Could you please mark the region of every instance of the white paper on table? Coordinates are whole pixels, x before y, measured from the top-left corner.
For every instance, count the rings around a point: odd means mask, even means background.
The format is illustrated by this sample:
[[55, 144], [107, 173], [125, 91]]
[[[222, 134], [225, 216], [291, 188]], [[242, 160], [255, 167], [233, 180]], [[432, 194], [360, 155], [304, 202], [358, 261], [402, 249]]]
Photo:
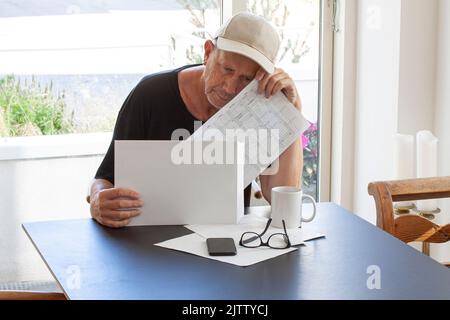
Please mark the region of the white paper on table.
[[[248, 214], [243, 217], [237, 225], [186, 225], [185, 227], [205, 238], [222, 237], [230, 237], [234, 239], [236, 245], [238, 244], [242, 234], [245, 232], [254, 232], [260, 234], [264, 229], [267, 223], [268, 218], [261, 217], [256, 215]], [[306, 241], [307, 241], [323, 237], [326, 235], [316, 232], [312, 230], [308, 230], [308, 226], [305, 225], [301, 228], [296, 228], [286, 229], [292, 246], [301, 245]], [[269, 228], [263, 236], [263, 240], [266, 241], [271, 234], [283, 232], [284, 231], [280, 228], [269, 226]]]
[[[272, 155], [268, 148], [267, 139], [260, 139], [260, 137], [246, 141], [245, 152], [244, 182], [244, 186], [248, 185], [262, 172], [272, 163], [309, 127], [309, 123], [303, 116], [289, 101], [281, 91], [268, 99], [263, 95], [257, 93], [258, 83], [257, 79], [248, 84], [239, 94], [228, 103], [193, 134], [189, 139], [198, 140], [205, 140], [205, 134], [218, 130], [225, 138], [228, 130], [242, 129], [243, 130], [278, 129], [279, 137], [279, 146], [278, 153]], [[262, 158], [259, 153], [264, 154], [264, 160], [262, 164]], [[247, 150], [258, 150], [254, 154]]]
[[[255, 215], [247, 215], [243, 217], [238, 225], [191, 225], [185, 226], [196, 233], [165, 241], [154, 245], [166, 248], [185, 252], [211, 259], [220, 261], [240, 266], [247, 266], [279, 256], [297, 249], [295, 246], [287, 249], [274, 249], [266, 247], [252, 248], [247, 248], [239, 246], [239, 241], [242, 233], [250, 231], [261, 233], [265, 227], [268, 219]], [[234, 239], [237, 250], [236, 256], [210, 256], [207, 250], [206, 239], [210, 237], [230, 237]], [[307, 230], [303, 229], [289, 229], [287, 230], [292, 246], [304, 245], [304, 241], [307, 241], [322, 237], [325, 235]], [[265, 242], [271, 234], [280, 232], [280, 228], [274, 228], [270, 227], [263, 237]]]
[[209, 256], [205, 238], [198, 234], [193, 233], [188, 235], [162, 242], [154, 245], [166, 248], [185, 252], [203, 257], [228, 263], [240, 266], [247, 266], [269, 259], [273, 258], [292, 251], [297, 250], [297, 248], [293, 247], [286, 249], [274, 249], [266, 247], [256, 248], [247, 248], [241, 247], [236, 244], [237, 252], [236, 256]]

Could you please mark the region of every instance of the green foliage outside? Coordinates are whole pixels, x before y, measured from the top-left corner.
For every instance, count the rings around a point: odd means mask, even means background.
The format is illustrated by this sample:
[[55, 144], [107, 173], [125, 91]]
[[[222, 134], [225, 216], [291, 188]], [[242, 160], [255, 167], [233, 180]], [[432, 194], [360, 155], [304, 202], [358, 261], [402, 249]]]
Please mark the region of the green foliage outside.
[[73, 114], [67, 114], [64, 99], [64, 93], [58, 93], [55, 97], [52, 91], [52, 84], [43, 86], [32, 76], [31, 83], [26, 82], [22, 85], [13, 75], [8, 75], [0, 79], [0, 136], [21, 136], [48, 135], [70, 133], [74, 131], [73, 118]]

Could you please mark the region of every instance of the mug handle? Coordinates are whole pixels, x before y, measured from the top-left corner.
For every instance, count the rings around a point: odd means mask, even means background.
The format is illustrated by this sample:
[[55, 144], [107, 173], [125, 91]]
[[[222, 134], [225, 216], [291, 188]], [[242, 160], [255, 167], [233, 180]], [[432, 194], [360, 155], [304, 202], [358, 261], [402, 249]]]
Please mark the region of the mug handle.
[[304, 222], [310, 222], [315, 218], [316, 214], [316, 203], [313, 197], [309, 195], [303, 195], [302, 198], [307, 198], [312, 201], [311, 202], [313, 206], [313, 213], [311, 217], [307, 219], [306, 219], [302, 217], [301, 221]]

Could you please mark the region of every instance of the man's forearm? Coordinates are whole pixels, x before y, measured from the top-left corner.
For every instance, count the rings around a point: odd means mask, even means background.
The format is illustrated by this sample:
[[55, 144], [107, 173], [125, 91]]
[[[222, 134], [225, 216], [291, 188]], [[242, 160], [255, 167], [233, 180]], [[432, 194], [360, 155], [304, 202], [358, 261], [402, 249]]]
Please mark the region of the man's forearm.
[[263, 196], [271, 204], [271, 191], [273, 187], [280, 186], [292, 186], [299, 187], [301, 184], [301, 177], [303, 166], [303, 149], [301, 143], [301, 139], [298, 139], [280, 155], [278, 172], [273, 175], [264, 175], [260, 176], [261, 185]]

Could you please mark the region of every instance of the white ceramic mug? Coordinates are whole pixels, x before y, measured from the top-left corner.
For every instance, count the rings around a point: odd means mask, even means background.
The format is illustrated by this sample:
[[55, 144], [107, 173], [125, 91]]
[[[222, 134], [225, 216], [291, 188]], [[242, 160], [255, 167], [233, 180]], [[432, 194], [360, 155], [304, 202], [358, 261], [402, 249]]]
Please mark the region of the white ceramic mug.
[[[296, 228], [301, 227], [301, 222], [310, 222], [315, 218], [316, 212], [316, 203], [313, 197], [304, 194], [301, 188], [280, 186], [272, 188], [271, 193], [271, 215], [272, 221], [271, 225], [275, 227], [281, 228], [283, 227], [282, 220], [285, 221], [286, 228]], [[313, 215], [309, 218], [302, 217], [302, 203], [305, 198], [309, 199], [313, 206]]]

